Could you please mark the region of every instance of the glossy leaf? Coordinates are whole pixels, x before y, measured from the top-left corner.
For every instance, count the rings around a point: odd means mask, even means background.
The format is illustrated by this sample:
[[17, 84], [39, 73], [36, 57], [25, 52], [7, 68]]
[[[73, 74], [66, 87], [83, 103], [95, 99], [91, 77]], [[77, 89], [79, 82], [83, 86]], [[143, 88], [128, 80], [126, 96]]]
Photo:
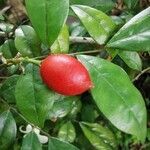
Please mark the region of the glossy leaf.
[[39, 141], [38, 137], [37, 136], [34, 132], [31, 132], [26, 135], [25, 136], [23, 140], [23, 141], [22, 145], [21, 150], [30, 150], [28, 149], [33, 150], [42, 150], [42, 146], [40, 142]]
[[2, 46], [1, 45], [0, 50], [5, 58], [10, 59], [8, 58], [13, 58], [17, 53], [17, 51], [15, 47], [14, 41], [10, 39], [8, 40], [6, 40]]
[[59, 130], [58, 134], [58, 138], [63, 141], [69, 142], [70, 143], [74, 142], [76, 135], [75, 129], [72, 123], [70, 121], [62, 125], [60, 129]]
[[56, 138], [50, 138], [49, 141], [48, 146], [48, 150], [80, 150], [78, 148], [73, 145], [70, 144], [66, 142], [60, 140]]
[[83, 0], [70, 0], [71, 6], [73, 4], [77, 4], [90, 6], [98, 9], [104, 12], [108, 12], [108, 11], [112, 10], [112, 9], [114, 6], [114, 2], [111, 0], [85, 0], [87, 1]]
[[35, 30], [43, 43], [50, 46], [52, 45], [58, 36], [60, 32], [60, 31], [64, 24], [67, 18], [69, 10], [69, 0], [25, 0], [26, 4], [26, 8], [28, 13], [28, 15]]
[[34, 56], [38, 56], [40, 53], [40, 42], [33, 28], [27, 25], [23, 25], [16, 29], [15, 34], [15, 45], [18, 51], [24, 56], [30, 56], [30, 57]]
[[116, 149], [116, 140], [114, 134], [107, 128], [102, 126], [102, 125], [95, 123], [91, 124], [93, 123], [87, 123], [83, 122], [81, 123], [80, 124], [80, 125], [85, 135], [94, 147], [98, 150], [111, 150]]
[[41, 79], [39, 75], [39, 70], [37, 66], [30, 65], [28, 68], [31, 68], [27, 71], [31, 71], [23, 75], [21, 75], [17, 83], [15, 93], [16, 101], [18, 108], [27, 120], [34, 124], [38, 126], [43, 127], [48, 111], [52, 108], [54, 100], [55, 100], [55, 93], [51, 91], [43, 84]]
[[92, 89], [91, 90], [92, 95], [97, 105], [100, 110], [112, 124], [122, 131], [136, 136], [139, 140], [144, 141], [146, 136], [146, 110], [144, 101], [140, 93], [133, 85], [128, 76], [123, 69], [116, 65], [112, 63], [102, 59], [90, 56], [79, 55], [78, 58], [87, 68], [89, 71], [91, 77], [94, 84], [94, 88]]
[[10, 77], [5, 80], [2, 85], [0, 89], [0, 94], [3, 98], [4, 99], [8, 102], [11, 103], [15, 103], [15, 87], [17, 82], [19, 78], [19, 75], [14, 75]]
[[75, 13], [79, 18], [83, 24], [86, 28], [89, 33], [97, 43], [102, 44], [106, 43], [106, 42], [111, 35], [114, 30], [115, 30], [116, 26], [114, 22], [113, 22], [111, 18], [101, 11], [95, 9], [87, 6], [79, 5], [73, 5], [71, 7]]
[[69, 49], [69, 34], [68, 29], [66, 25], [65, 24], [61, 31], [58, 37], [51, 47], [51, 53], [57, 54], [64, 53], [68, 53]]
[[141, 12], [135, 16], [122, 27], [112, 38], [108, 43], [107, 45], [108, 47], [117, 48], [122, 50], [139, 51], [149, 51], [150, 49], [150, 25], [149, 27], [150, 21], [150, 7], [148, 7], [148, 8]]
[[12, 31], [13, 27], [13, 25], [8, 23], [0, 23], [0, 30], [6, 33], [8, 33]]
[[53, 120], [57, 120], [57, 118], [61, 118], [65, 117], [68, 113], [71, 113], [72, 109], [76, 108], [76, 104], [78, 100], [79, 102], [78, 97], [72, 96], [74, 97], [68, 97], [60, 95], [57, 94], [57, 98], [55, 100], [52, 108], [51, 109], [48, 113], [47, 118]]
[[7, 149], [9, 148], [11, 144], [13, 144], [14, 141], [16, 137], [16, 131], [17, 129], [15, 121], [10, 111], [7, 111], [3, 112], [0, 116], [0, 149], [2, 150]]
[[137, 70], [141, 71], [142, 69], [142, 62], [140, 57], [138, 53], [137, 52], [123, 51], [119, 51], [118, 54], [127, 65], [131, 68], [135, 70]]

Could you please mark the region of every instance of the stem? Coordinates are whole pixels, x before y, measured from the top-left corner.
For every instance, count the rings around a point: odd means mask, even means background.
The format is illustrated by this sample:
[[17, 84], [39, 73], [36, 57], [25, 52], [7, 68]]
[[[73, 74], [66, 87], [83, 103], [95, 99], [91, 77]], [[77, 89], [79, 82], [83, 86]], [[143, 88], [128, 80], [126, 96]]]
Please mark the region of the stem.
[[132, 81], [133, 82], [134, 82], [139, 79], [142, 75], [150, 70], [150, 67], [147, 68], [142, 71], [141, 72], [141, 73], [136, 76]]
[[38, 65], [40, 65], [40, 61], [38, 60], [36, 60], [32, 58], [25, 57], [22, 57], [18, 58], [14, 58], [5, 60], [7, 61], [7, 64], [17, 64], [23, 62], [27, 62], [32, 63]]
[[78, 52], [67, 54], [70, 55], [74, 55], [87, 54], [98, 53], [102, 50], [92, 50], [88, 51]]
[[0, 100], [0, 101], [7, 105], [10, 109], [11, 110], [12, 110], [19, 116], [27, 123], [31, 125], [31, 126], [36, 128], [40, 130], [40, 132], [49, 137], [51, 137], [48, 133], [44, 131], [40, 128], [31, 123], [21, 114], [17, 111], [17, 109], [9, 105], [5, 100], [1, 99]]
[[78, 43], [92, 44], [100, 45], [98, 43], [91, 38], [89, 37], [70, 37], [69, 40], [71, 44]]

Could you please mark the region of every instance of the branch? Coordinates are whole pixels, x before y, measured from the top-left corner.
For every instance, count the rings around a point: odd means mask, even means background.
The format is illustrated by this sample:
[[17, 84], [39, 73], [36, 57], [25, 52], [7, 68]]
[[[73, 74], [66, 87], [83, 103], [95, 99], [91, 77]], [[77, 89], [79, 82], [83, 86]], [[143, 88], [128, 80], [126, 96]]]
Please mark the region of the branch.
[[7, 105], [9, 109], [14, 111], [18, 116], [20, 116], [21, 119], [25, 121], [25, 122], [29, 124], [33, 127], [35, 127], [40, 130], [40, 132], [49, 137], [51, 137], [51, 135], [46, 132], [37, 126], [36, 126], [27, 120], [22, 114], [18, 112], [18, 110], [12, 106], [8, 105], [10, 104], [8, 103], [4, 100], [0, 98], [0, 101], [6, 105]]
[[150, 67], [147, 68], [142, 71], [141, 72], [141, 73], [136, 76], [132, 81], [133, 82], [137, 81], [142, 75], [150, 70]]
[[89, 37], [70, 37], [69, 39], [71, 44], [78, 43], [92, 44], [100, 45], [98, 43], [91, 38]]

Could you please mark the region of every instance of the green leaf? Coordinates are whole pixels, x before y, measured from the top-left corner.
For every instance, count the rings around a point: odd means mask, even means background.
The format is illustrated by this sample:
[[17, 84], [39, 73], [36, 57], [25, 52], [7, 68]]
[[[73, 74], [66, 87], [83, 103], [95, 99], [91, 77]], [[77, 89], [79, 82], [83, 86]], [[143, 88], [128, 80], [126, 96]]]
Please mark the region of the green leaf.
[[122, 27], [112, 38], [109, 42], [108, 41], [107, 47], [116, 48], [123, 50], [136, 51], [149, 51], [150, 49], [150, 13], [150, 7], [148, 7], [148, 8], [144, 10], [135, 16]]
[[0, 12], [0, 20], [5, 20], [2, 14]]
[[38, 137], [37, 136], [34, 132], [31, 132], [26, 135], [25, 136], [23, 140], [23, 141], [22, 145], [21, 150], [42, 150], [42, 146], [40, 142], [39, 141]]
[[6, 33], [7, 33], [11, 32], [14, 26], [12, 24], [6, 23], [0, 23], [0, 30]]
[[26, 4], [26, 8], [28, 13], [28, 15], [35, 30], [43, 43], [50, 46], [52, 45], [58, 36], [60, 32], [61, 29], [66, 21], [68, 15], [69, 9], [69, 0], [25, 0]]
[[57, 95], [57, 97], [54, 102], [53, 106], [48, 113], [47, 118], [53, 120], [57, 120], [57, 118], [61, 118], [65, 117], [68, 113], [73, 113], [71, 112], [72, 110], [72, 109], [76, 108], [77, 110], [76, 105], [76, 104], [79, 100], [79, 98], [74, 96], [72, 97], [68, 97], [60, 95]]
[[79, 55], [78, 58], [87, 68], [89, 71], [92, 80], [94, 85], [94, 87], [91, 91], [93, 97], [97, 105], [100, 110], [112, 124], [122, 131], [133, 135], [137, 137], [139, 140], [144, 141], [146, 136], [146, 119], [147, 121], [146, 109], [144, 101], [140, 93], [133, 85], [128, 76], [122, 68], [112, 63], [102, 59], [90, 56]]
[[79, 18], [83, 24], [86, 28], [90, 35], [95, 39], [97, 43], [102, 44], [106, 43], [106, 42], [111, 35], [114, 30], [115, 30], [116, 26], [114, 22], [113, 22], [111, 18], [101, 11], [95, 9], [87, 6], [79, 5], [73, 5], [71, 7], [75, 13]]
[[48, 146], [48, 150], [80, 150], [78, 148], [73, 145], [70, 144], [66, 142], [60, 140], [56, 138], [52, 138], [52, 136], [49, 140]]
[[38, 56], [40, 53], [40, 42], [33, 28], [27, 25], [23, 25], [16, 29], [15, 34], [15, 45], [18, 51], [24, 56], [30, 56], [30, 57], [34, 56]]
[[0, 48], [1, 53], [2, 52], [4, 57], [8, 59], [11, 58], [13, 58], [17, 53], [17, 49], [16, 51], [15, 45], [13, 40], [9, 39], [10, 40], [6, 40], [2, 46]]
[[124, 0], [124, 2], [127, 6], [130, 10], [131, 9], [135, 8], [136, 4], [137, 6], [138, 0]]
[[137, 70], [141, 71], [142, 69], [142, 62], [140, 57], [138, 53], [137, 52], [123, 51], [119, 51], [118, 54], [127, 65], [131, 68], [135, 70]]
[[39, 74], [39, 70], [37, 66], [30, 65], [29, 67], [31, 71], [29, 74], [29, 72], [24, 75], [21, 75], [17, 83], [15, 93], [16, 101], [18, 108], [27, 120], [34, 124], [38, 126], [43, 127], [48, 111], [52, 108], [54, 100], [55, 100], [55, 93], [51, 91], [43, 84]]
[[117, 146], [116, 145], [116, 140], [114, 134], [107, 128], [102, 126], [102, 125], [95, 123], [91, 124], [93, 123], [87, 123], [84, 122], [80, 123], [80, 125], [85, 135], [94, 147], [98, 150], [115, 150]]
[[112, 10], [112, 9], [114, 6], [114, 2], [111, 0], [91, 0], [93, 1], [89, 0], [84, 1], [86, 0], [70, 0], [71, 5], [74, 4], [87, 5], [98, 9], [104, 12], [108, 12], [108, 11]]
[[14, 141], [16, 137], [16, 131], [17, 129], [15, 121], [10, 111], [7, 111], [3, 112], [0, 116], [0, 149], [4, 150], [9, 148], [11, 144], [13, 144]]
[[58, 138], [63, 141], [69, 142], [70, 143], [74, 142], [75, 138], [76, 138], [76, 134], [75, 129], [73, 125], [69, 120], [67, 123], [63, 124], [59, 130], [58, 134]]
[[69, 49], [69, 34], [68, 30], [67, 25], [64, 25], [64, 26], [61, 31], [58, 37], [51, 47], [51, 53], [57, 54], [58, 52], [58, 54], [63, 53], [68, 53]]
[[89, 104], [84, 104], [82, 108], [81, 115], [82, 121], [93, 122], [94, 122], [97, 117], [98, 117], [98, 114], [93, 105]]
[[4, 100], [5, 99], [7, 102], [11, 103], [15, 103], [15, 87], [17, 82], [19, 78], [19, 75], [14, 75], [10, 77], [5, 80], [2, 85], [0, 89], [0, 94]]

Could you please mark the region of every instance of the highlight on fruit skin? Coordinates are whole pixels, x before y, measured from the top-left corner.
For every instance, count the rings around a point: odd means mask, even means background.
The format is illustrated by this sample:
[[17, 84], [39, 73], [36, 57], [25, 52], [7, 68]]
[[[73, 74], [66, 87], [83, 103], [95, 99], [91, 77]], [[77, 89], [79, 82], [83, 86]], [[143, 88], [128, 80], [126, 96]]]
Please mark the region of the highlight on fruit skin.
[[40, 69], [40, 73], [44, 83], [51, 89], [60, 94], [68, 96], [79, 95], [93, 87], [93, 84], [90, 78], [89, 74], [87, 70], [82, 64], [82, 63], [78, 61], [78, 60], [71, 56], [63, 54], [52, 54], [54, 55], [50, 55], [42, 61]]

